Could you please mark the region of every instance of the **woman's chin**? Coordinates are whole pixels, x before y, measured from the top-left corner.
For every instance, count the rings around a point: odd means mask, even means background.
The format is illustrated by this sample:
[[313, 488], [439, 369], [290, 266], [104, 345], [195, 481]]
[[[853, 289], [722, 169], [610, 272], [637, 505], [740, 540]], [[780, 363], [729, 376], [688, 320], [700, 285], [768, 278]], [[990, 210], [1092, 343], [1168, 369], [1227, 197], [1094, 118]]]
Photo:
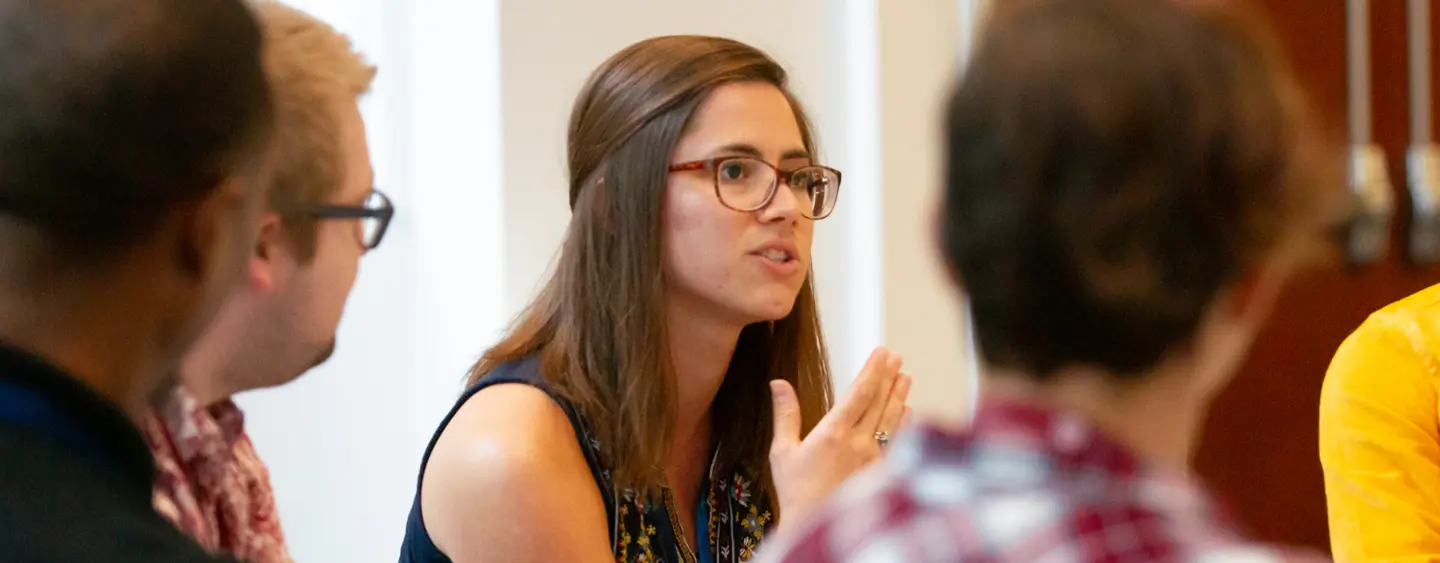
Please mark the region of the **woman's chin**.
[[777, 321], [789, 316], [794, 308], [795, 300], [792, 298], [787, 300], [756, 303], [752, 307], [747, 307], [746, 316], [751, 319], [750, 323], [759, 322], [766, 322]]

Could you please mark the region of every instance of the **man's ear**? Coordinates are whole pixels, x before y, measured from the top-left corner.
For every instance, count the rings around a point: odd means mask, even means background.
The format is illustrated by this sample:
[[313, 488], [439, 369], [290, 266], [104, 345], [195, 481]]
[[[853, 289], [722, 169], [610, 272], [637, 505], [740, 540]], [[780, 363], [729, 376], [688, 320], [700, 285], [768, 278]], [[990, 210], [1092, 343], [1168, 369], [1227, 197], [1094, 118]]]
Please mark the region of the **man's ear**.
[[261, 226], [248, 258], [246, 281], [248, 287], [257, 292], [268, 292], [274, 289], [278, 263], [284, 242], [283, 222], [279, 214], [272, 211], [266, 211], [262, 219]]

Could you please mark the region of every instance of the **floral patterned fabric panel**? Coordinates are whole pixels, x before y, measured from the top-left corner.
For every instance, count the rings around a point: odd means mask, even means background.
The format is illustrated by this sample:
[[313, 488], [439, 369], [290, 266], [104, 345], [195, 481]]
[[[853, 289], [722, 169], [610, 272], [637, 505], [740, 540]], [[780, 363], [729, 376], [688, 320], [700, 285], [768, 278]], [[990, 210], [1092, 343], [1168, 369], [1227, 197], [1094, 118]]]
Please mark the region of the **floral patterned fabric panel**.
[[[699, 559], [683, 545], [683, 536], [675, 524], [695, 526], [694, 515], [673, 514], [667, 501], [669, 492], [661, 499], [647, 499], [631, 490], [616, 491], [609, 468], [597, 463], [601, 458], [601, 442], [585, 430], [583, 442], [593, 466], [599, 466], [598, 478], [608, 499], [618, 499], [610, 512], [613, 552], [616, 563], [695, 563]], [[707, 539], [714, 563], [737, 563], [749, 560], [774, 523], [773, 511], [769, 504], [769, 496], [756, 485], [756, 479], [742, 472], [736, 472], [725, 478], [711, 480], [705, 501], [708, 512]]]

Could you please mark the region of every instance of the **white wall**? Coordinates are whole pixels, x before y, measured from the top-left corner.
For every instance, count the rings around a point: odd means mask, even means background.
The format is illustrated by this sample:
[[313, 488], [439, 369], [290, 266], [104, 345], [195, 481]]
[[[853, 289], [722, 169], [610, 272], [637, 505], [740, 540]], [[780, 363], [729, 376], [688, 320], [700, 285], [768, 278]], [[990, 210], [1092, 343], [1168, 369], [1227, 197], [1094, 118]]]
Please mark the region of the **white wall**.
[[242, 396], [253, 438], [270, 467], [291, 548], [301, 563], [392, 561], [396, 555], [421, 453], [432, 430], [459, 391], [465, 368], [525, 303], [547, 271], [568, 217], [564, 168], [564, 130], [571, 102], [588, 73], [608, 55], [636, 40], [659, 34], [700, 33], [732, 36], [764, 49], [791, 69], [794, 89], [816, 119], [824, 159], [846, 173], [840, 208], [817, 228], [816, 277], [838, 382], [842, 387], [853, 377], [872, 347], [883, 343], [902, 353], [917, 381], [911, 403], [922, 413], [953, 418], [965, 416], [975, 383], [960, 309], [934, 263], [929, 236], [930, 212], [938, 184], [939, 105], [969, 34], [962, 32], [979, 0], [735, 0], [723, 6], [696, 0], [289, 0], [347, 31], [381, 68], [374, 94], [363, 103], [380, 186], [396, 201], [400, 213], [382, 249], [367, 257], [341, 329], [338, 353], [329, 363], [285, 387]]

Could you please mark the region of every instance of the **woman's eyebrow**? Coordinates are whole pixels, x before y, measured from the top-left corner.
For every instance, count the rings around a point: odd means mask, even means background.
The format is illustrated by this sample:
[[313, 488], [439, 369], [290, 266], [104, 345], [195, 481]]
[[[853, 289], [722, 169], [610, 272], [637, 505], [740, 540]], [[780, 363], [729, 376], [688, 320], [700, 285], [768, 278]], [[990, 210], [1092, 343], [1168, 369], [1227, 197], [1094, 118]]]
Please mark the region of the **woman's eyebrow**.
[[[712, 153], [717, 155], [728, 154], [735, 154], [755, 158], [761, 160], [765, 160], [763, 152], [754, 146], [747, 143], [733, 143], [715, 149]], [[791, 149], [783, 154], [780, 159], [781, 161], [801, 159], [811, 159], [812, 157], [808, 152], [802, 149]]]

